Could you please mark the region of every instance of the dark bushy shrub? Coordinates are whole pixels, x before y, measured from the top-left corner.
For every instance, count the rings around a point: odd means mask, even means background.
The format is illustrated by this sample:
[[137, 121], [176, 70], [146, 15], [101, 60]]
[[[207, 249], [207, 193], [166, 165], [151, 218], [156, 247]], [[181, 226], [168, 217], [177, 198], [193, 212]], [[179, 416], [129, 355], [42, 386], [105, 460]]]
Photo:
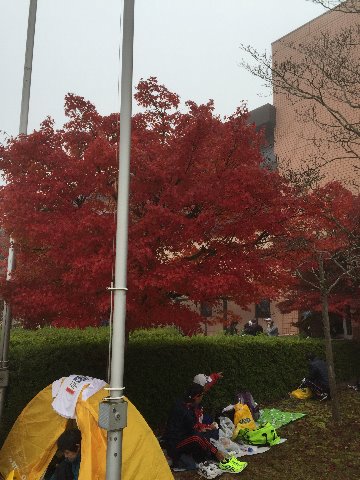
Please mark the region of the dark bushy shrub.
[[[174, 398], [182, 393], [197, 373], [223, 372], [224, 377], [206, 398], [207, 406], [213, 411], [232, 402], [234, 392], [240, 388], [250, 389], [257, 401], [263, 404], [287, 396], [288, 392], [296, 387], [307, 371], [306, 353], [315, 352], [321, 357], [325, 357], [323, 340], [303, 339], [296, 337], [245, 337], [220, 335], [211, 337], [195, 336], [190, 338], [182, 336], [172, 329], [153, 329], [149, 332], [142, 330], [131, 335], [125, 358], [125, 383], [127, 395], [154, 428], [164, 424], [168, 410]], [[75, 373], [106, 379], [107, 369], [109, 329], [104, 327], [81, 330], [53, 329], [41, 329], [36, 331], [14, 330], [11, 337], [10, 360], [10, 385], [8, 392], [3, 424], [0, 432], [1, 442], [20, 411], [33, 396], [56, 379]], [[333, 343], [338, 383], [359, 376], [360, 345], [355, 342], [336, 340]]]

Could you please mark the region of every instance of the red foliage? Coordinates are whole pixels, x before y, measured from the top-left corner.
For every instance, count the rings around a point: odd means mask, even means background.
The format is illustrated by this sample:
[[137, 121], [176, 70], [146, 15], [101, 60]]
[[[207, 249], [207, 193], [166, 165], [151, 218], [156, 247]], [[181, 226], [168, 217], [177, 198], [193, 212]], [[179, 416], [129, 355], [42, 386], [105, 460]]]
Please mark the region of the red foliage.
[[[196, 331], [200, 316], [174, 301], [175, 295], [186, 295], [190, 301], [214, 301], [224, 294], [244, 306], [260, 298], [276, 298], [288, 275], [281, 267], [283, 263], [270, 254], [270, 238], [280, 233], [292, 212], [296, 201], [279, 175], [262, 167], [261, 147], [262, 137], [248, 121], [247, 111], [240, 107], [233, 116], [223, 119], [214, 114], [212, 102], [200, 106], [188, 101], [186, 113], [180, 113], [178, 97], [152, 78], [140, 82], [135, 98], [145, 111], [134, 116], [132, 134], [128, 280], [128, 328], [175, 323], [188, 332]], [[55, 130], [51, 119], [45, 120], [38, 131], [12, 140], [0, 153], [0, 167], [4, 172], [7, 184], [1, 190], [0, 215], [2, 226], [16, 241], [17, 268], [9, 285], [2, 284], [2, 292], [12, 303], [15, 315], [26, 319], [29, 326], [44, 323], [69, 326], [97, 325], [108, 314], [110, 300], [106, 288], [112, 280], [114, 245], [119, 115], [103, 116], [98, 114], [94, 106], [80, 97], [69, 94], [65, 100], [65, 112], [69, 119], [62, 130]]]
[[302, 206], [295, 217], [289, 221], [287, 235], [279, 241], [277, 248], [278, 252], [285, 252], [288, 264], [293, 271], [297, 270], [300, 276], [294, 277], [285, 294], [285, 300], [278, 304], [282, 312], [287, 313], [295, 310], [310, 311], [321, 311], [322, 307], [321, 302], [319, 261], [319, 254], [321, 253], [324, 265], [324, 287], [329, 290], [329, 307], [332, 312], [343, 315], [348, 307], [353, 305], [353, 297], [358, 297], [359, 289], [359, 258], [360, 210], [359, 197], [354, 195], [343, 186], [335, 181], [315, 190], [302, 198]]

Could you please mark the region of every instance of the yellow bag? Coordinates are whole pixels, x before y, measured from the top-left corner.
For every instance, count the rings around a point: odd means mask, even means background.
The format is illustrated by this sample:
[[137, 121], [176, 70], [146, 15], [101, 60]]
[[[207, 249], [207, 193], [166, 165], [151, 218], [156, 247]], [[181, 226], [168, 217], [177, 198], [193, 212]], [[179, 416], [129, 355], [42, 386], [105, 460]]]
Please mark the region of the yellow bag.
[[313, 396], [312, 391], [310, 388], [306, 387], [304, 388], [299, 388], [291, 392], [290, 391], [290, 396], [297, 399], [308, 399], [312, 397]]
[[248, 406], [244, 404], [239, 403], [234, 406], [235, 411], [234, 420], [235, 429], [233, 433], [232, 440], [236, 440], [238, 436], [240, 431], [245, 429], [250, 430], [255, 430], [257, 427], [250, 410]]
[[235, 411], [234, 420], [234, 424], [236, 427], [239, 423], [241, 426], [241, 428], [246, 428], [252, 430], [256, 429], [257, 427], [253, 418], [251, 412], [249, 408], [246, 404], [238, 403], [234, 406]]

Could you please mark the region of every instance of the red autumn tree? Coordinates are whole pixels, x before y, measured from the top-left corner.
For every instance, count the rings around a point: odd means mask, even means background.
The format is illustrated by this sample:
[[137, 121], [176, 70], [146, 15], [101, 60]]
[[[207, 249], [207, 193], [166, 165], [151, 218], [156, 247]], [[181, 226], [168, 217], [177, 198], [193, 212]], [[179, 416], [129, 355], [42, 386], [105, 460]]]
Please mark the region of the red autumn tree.
[[287, 256], [289, 266], [296, 274], [285, 293], [285, 299], [280, 305], [283, 312], [289, 312], [295, 310], [304, 310], [321, 311], [321, 299], [319, 293], [320, 276], [318, 270], [319, 253], [323, 258], [327, 285], [332, 288], [329, 298], [329, 307], [332, 312], [344, 314], [347, 306], [351, 304], [351, 298], [356, 294], [359, 283], [359, 276], [358, 261], [360, 257], [360, 232], [359, 228], [360, 214], [360, 198], [337, 182], [333, 182], [315, 190], [302, 197], [302, 206], [298, 211], [298, 215], [289, 221], [287, 234], [276, 239], [278, 252]]
[[[261, 147], [262, 137], [248, 121], [246, 109], [242, 106], [230, 117], [222, 119], [214, 113], [213, 102], [203, 105], [187, 102], [187, 111], [183, 114], [179, 108], [179, 98], [157, 82], [154, 77], [139, 83], [135, 97], [144, 111], [134, 116], [132, 127], [127, 324], [128, 328], [174, 323], [187, 331], [195, 331], [201, 319], [198, 314], [176, 300], [181, 294], [191, 302], [215, 302], [220, 296], [227, 296], [243, 306], [262, 298], [275, 298], [288, 276], [281, 262], [270, 254], [272, 237], [279, 234], [293, 211], [295, 200], [291, 200], [290, 190], [278, 174], [262, 167]], [[15, 239], [17, 266], [10, 282], [1, 286], [2, 293], [13, 305], [14, 315], [25, 319], [28, 325], [47, 324], [70, 326], [96, 325], [108, 316], [110, 301], [106, 288], [112, 280], [114, 252], [114, 215], [117, 197], [117, 159], [119, 115], [100, 116], [92, 104], [70, 93], [65, 100], [65, 112], [69, 120], [61, 130], [55, 130], [51, 119], [46, 119], [37, 132], [11, 140], [1, 151], [0, 165], [7, 183], [1, 190], [0, 215], [2, 228]]]
[[359, 271], [360, 267], [359, 218], [359, 212], [357, 199], [352, 193], [338, 183], [334, 182], [317, 189], [304, 197], [303, 208], [299, 210], [300, 214], [290, 221], [287, 234], [277, 239], [279, 250], [288, 257], [288, 261], [296, 275], [292, 287], [287, 293], [288, 299], [282, 304], [283, 310], [299, 308], [305, 310], [320, 310], [321, 314], [325, 339], [326, 357], [328, 369], [333, 418], [335, 422], [340, 422], [340, 410], [337, 395], [334, 362], [330, 331], [329, 310], [337, 310], [345, 314], [345, 306], [349, 304], [349, 298], [358, 288]]

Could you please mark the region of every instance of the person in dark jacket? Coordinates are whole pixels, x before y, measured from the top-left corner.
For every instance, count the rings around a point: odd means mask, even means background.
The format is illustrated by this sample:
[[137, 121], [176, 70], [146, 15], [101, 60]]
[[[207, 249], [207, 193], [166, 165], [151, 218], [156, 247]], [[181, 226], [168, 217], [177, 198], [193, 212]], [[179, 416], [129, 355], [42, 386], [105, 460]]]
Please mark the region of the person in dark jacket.
[[81, 432], [77, 429], [71, 429], [66, 431], [57, 439], [57, 446], [59, 451], [64, 455], [65, 459], [57, 466], [54, 474], [52, 475], [51, 480], [78, 480], [80, 468], [81, 456]]
[[303, 386], [309, 387], [313, 392], [315, 396], [323, 400], [330, 398], [330, 392], [327, 365], [325, 361], [317, 357], [313, 352], [307, 355], [309, 367], [309, 372], [307, 376], [303, 381]]
[[184, 454], [194, 460], [193, 463], [214, 457], [220, 461], [226, 457], [209, 441], [213, 433], [216, 437], [218, 430], [218, 426], [214, 423], [210, 425], [200, 425], [197, 410], [203, 398], [204, 389], [201, 385], [193, 383], [188, 389], [183, 397], [176, 401], [169, 415], [165, 432], [164, 439], [167, 452], [173, 461], [174, 466], [178, 465], [180, 459]]
[[245, 324], [243, 330], [243, 334], [255, 336], [260, 333], [263, 333], [263, 328], [262, 326], [258, 324], [258, 319], [254, 318]]

